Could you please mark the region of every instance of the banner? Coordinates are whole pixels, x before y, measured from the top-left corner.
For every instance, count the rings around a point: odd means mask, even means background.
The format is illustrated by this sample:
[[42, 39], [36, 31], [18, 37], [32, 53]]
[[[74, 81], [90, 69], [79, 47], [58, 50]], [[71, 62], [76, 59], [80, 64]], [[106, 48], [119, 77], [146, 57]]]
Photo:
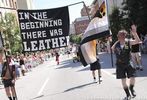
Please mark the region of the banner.
[[95, 62], [96, 62], [97, 58], [96, 57], [96, 39], [97, 39], [111, 35], [110, 34], [109, 27], [108, 23], [106, 3], [105, 0], [104, 0], [100, 7], [99, 8], [99, 9], [95, 14], [89, 24], [83, 35], [81, 43], [79, 49], [79, 54], [81, 63], [85, 66], [89, 64], [91, 64]]
[[22, 40], [23, 50], [25, 52], [38, 51], [50, 49], [58, 48], [67, 46], [69, 43], [69, 16], [68, 7], [62, 7], [60, 8], [51, 9], [37, 10], [18, 10], [18, 16], [20, 28], [21, 36]]

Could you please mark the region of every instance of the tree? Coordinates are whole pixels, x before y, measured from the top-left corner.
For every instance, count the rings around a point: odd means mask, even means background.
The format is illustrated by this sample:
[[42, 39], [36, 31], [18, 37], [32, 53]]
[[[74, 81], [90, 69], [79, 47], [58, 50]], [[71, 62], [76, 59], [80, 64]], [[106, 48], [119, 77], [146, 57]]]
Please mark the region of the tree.
[[70, 38], [70, 42], [73, 43], [79, 44], [81, 41], [81, 35], [71, 35]]
[[0, 21], [0, 30], [2, 31], [3, 41], [4, 39], [4, 44], [5, 48], [10, 49], [10, 50], [12, 54], [16, 52], [20, 52], [22, 48], [21, 44], [21, 40], [19, 30], [18, 24], [16, 18], [16, 16], [12, 13], [6, 13], [4, 16]]
[[[125, 18], [126, 24], [127, 22], [129, 26], [134, 23], [135, 24], [139, 27], [138, 28], [139, 33], [144, 34], [144, 35], [147, 34], [147, 27], [146, 29], [147, 25], [147, 19], [146, 21], [147, 15], [147, 5], [146, 7], [147, 3], [147, 0], [125, 0], [125, 2], [123, 2], [123, 9], [122, 7], [123, 12], [125, 12], [123, 16], [127, 16], [126, 20]], [[123, 25], [127, 27], [125, 28], [130, 28], [125, 25]]]
[[112, 34], [113, 39], [112, 37], [113, 41], [114, 43], [117, 39], [117, 34], [119, 30], [120, 30], [122, 26], [121, 25], [121, 20], [122, 20], [119, 9], [120, 8], [114, 7], [112, 11], [112, 14], [109, 16], [110, 20], [110, 26], [112, 33]]

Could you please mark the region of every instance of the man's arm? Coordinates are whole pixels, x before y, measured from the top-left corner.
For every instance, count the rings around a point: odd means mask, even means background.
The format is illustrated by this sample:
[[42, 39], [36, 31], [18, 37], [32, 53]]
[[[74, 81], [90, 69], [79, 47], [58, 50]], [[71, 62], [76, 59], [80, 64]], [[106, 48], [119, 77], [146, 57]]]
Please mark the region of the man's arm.
[[135, 40], [130, 41], [130, 44], [133, 45], [142, 43], [142, 42], [139, 37], [137, 33], [137, 30], [135, 25], [132, 25], [131, 28], [131, 34], [133, 35], [134, 39]]
[[114, 53], [115, 47], [115, 45], [119, 42], [117, 41], [116, 41], [111, 48], [113, 53]]
[[12, 73], [13, 77], [12, 75], [13, 79], [12, 82], [15, 83], [16, 79], [16, 72], [15, 65], [12, 65]]

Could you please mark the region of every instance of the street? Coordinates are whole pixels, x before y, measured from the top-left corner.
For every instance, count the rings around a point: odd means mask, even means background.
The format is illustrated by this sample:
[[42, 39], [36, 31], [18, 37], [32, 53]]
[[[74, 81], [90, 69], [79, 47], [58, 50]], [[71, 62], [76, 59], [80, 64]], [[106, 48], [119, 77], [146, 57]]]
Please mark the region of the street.
[[[16, 89], [18, 100], [123, 100], [125, 96], [125, 92], [123, 90], [121, 85], [121, 81], [116, 79], [115, 76], [115, 63], [113, 69], [112, 67], [110, 54], [105, 53], [101, 53], [100, 56], [100, 62], [102, 66], [102, 76], [103, 80], [101, 84], [93, 82], [92, 74], [90, 70], [89, 71], [89, 66], [85, 67], [82, 66], [80, 62], [74, 63], [73, 64], [72, 57], [67, 58], [69, 57], [67, 55], [61, 56], [60, 59], [61, 60], [59, 65], [56, 65], [55, 59], [53, 58], [52, 58], [40, 65], [35, 68], [32, 69], [32, 71], [27, 73], [26, 76], [20, 77], [21, 78], [16, 81]], [[136, 85], [135, 88], [137, 95], [137, 96], [131, 100], [147, 100], [147, 85], [146, 87], [147, 81], [147, 67], [146, 69], [147, 63], [144, 61], [147, 61], [147, 54], [143, 54], [142, 56], [142, 60], [144, 68], [144, 70], [142, 71], [137, 71]], [[0, 100], [8, 100], [4, 89], [2, 85], [0, 85]], [[114, 58], [114, 64], [115, 62], [115, 56]]]

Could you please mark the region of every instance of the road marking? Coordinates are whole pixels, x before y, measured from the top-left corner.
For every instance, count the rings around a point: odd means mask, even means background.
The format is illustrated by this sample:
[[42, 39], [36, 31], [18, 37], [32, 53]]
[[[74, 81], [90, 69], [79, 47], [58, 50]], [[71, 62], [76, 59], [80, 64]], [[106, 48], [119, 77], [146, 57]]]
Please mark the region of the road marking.
[[111, 73], [110, 72], [103, 69], [101, 69], [103, 72], [110, 76], [114, 78], [116, 78], [116, 76]]
[[49, 78], [47, 78], [41, 88], [39, 92], [38, 91], [38, 95], [39, 97], [42, 93], [49, 80]]

